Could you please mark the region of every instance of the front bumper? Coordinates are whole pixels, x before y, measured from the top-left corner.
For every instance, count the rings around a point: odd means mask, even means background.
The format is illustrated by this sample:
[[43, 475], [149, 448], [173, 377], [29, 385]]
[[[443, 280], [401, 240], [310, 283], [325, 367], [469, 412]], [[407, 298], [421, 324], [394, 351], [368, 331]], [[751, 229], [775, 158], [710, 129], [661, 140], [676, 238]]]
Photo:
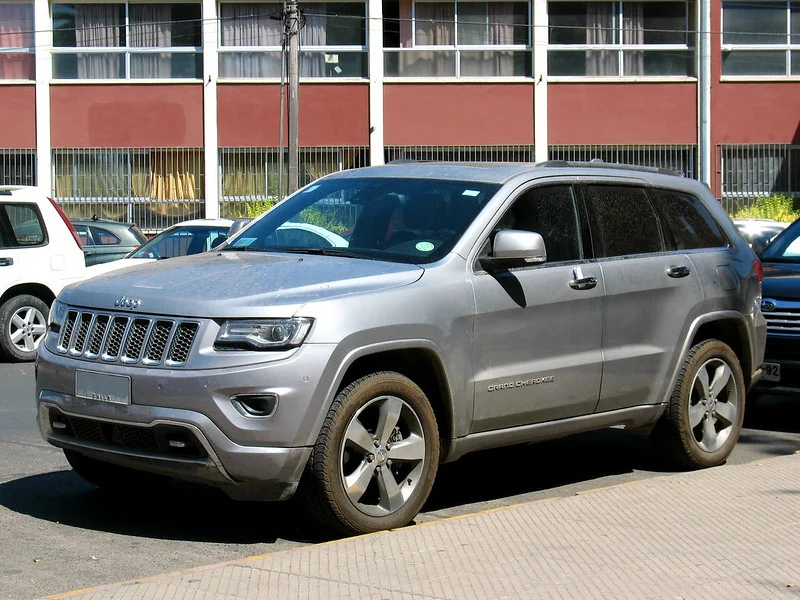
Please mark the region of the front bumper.
[[[324, 346], [309, 346], [302, 361], [296, 355], [286, 360], [219, 370], [160, 369], [99, 364], [53, 353], [41, 347], [37, 363], [38, 424], [43, 438], [54, 446], [75, 450], [97, 459], [137, 469], [219, 486], [234, 498], [280, 500], [290, 497], [296, 489], [308, 460], [315, 435], [312, 429], [325, 405], [324, 397], [315, 395], [327, 385], [319, 385], [331, 349]], [[75, 374], [78, 369], [131, 377], [131, 404], [117, 404], [75, 396]], [[280, 398], [275, 415], [254, 419], [237, 411], [230, 399], [234, 393], [276, 393]], [[308, 365], [321, 365], [317, 373]]]

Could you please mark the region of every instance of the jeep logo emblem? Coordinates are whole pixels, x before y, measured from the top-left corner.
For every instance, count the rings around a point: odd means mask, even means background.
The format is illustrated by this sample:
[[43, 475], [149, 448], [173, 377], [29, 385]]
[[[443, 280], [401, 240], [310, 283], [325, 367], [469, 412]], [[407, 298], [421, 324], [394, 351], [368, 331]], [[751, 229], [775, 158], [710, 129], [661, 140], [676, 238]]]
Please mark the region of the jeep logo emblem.
[[142, 304], [140, 299], [129, 298], [125, 296], [123, 296], [114, 302], [114, 307], [125, 308], [134, 310]]
[[766, 299], [761, 302], [761, 309], [764, 313], [765, 312], [773, 311], [776, 307], [775, 303], [771, 300]]

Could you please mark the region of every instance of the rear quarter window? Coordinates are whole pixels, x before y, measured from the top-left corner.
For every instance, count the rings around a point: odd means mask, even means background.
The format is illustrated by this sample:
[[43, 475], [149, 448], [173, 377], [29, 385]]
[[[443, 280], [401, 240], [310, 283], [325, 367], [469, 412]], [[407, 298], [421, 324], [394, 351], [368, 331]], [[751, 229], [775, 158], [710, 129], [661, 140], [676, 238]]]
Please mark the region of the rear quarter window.
[[673, 190], [659, 189], [652, 189], [651, 192], [661, 217], [666, 240], [670, 249], [681, 250], [724, 247], [729, 244], [718, 224], [699, 198], [685, 192]]
[[0, 207], [0, 230], [2, 230], [1, 243], [7, 247], [22, 247], [43, 245], [47, 239], [45, 226], [37, 206], [29, 203], [2, 203]]

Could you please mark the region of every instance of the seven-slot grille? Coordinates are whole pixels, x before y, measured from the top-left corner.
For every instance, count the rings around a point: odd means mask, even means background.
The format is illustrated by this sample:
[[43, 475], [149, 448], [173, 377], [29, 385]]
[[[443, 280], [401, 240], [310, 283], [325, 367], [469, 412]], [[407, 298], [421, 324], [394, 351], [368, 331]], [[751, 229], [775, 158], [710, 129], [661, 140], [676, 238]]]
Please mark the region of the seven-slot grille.
[[57, 349], [60, 353], [93, 360], [98, 359], [108, 362], [117, 362], [150, 366], [161, 365], [172, 367], [185, 365], [199, 326], [197, 322], [147, 316], [103, 313], [70, 309], [59, 333]]
[[774, 308], [768, 311], [762, 311], [767, 323], [767, 327], [768, 333], [788, 335], [800, 335], [800, 302], [775, 301], [769, 300], [768, 302], [774, 304]]

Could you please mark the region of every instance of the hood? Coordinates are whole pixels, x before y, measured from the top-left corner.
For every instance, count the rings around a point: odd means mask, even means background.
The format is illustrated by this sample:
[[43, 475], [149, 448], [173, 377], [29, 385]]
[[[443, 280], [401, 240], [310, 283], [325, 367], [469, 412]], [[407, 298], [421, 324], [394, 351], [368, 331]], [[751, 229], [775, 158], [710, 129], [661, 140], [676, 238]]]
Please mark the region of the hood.
[[762, 285], [762, 297], [775, 299], [800, 300], [800, 263], [764, 262], [763, 265], [764, 273], [764, 277]]
[[137, 258], [123, 258], [117, 260], [101, 263], [87, 267], [85, 271], [88, 278], [93, 277], [121, 269], [133, 266], [140, 266], [147, 263], [155, 262], [157, 259]]
[[422, 276], [424, 269], [416, 265], [327, 256], [226, 251], [207, 253], [132, 266], [112, 271], [68, 287], [59, 295], [59, 300], [71, 305], [107, 310], [130, 310], [131, 304], [136, 304], [132, 312], [204, 318], [291, 317], [306, 303], [338, 296], [381, 290], [412, 284]]

